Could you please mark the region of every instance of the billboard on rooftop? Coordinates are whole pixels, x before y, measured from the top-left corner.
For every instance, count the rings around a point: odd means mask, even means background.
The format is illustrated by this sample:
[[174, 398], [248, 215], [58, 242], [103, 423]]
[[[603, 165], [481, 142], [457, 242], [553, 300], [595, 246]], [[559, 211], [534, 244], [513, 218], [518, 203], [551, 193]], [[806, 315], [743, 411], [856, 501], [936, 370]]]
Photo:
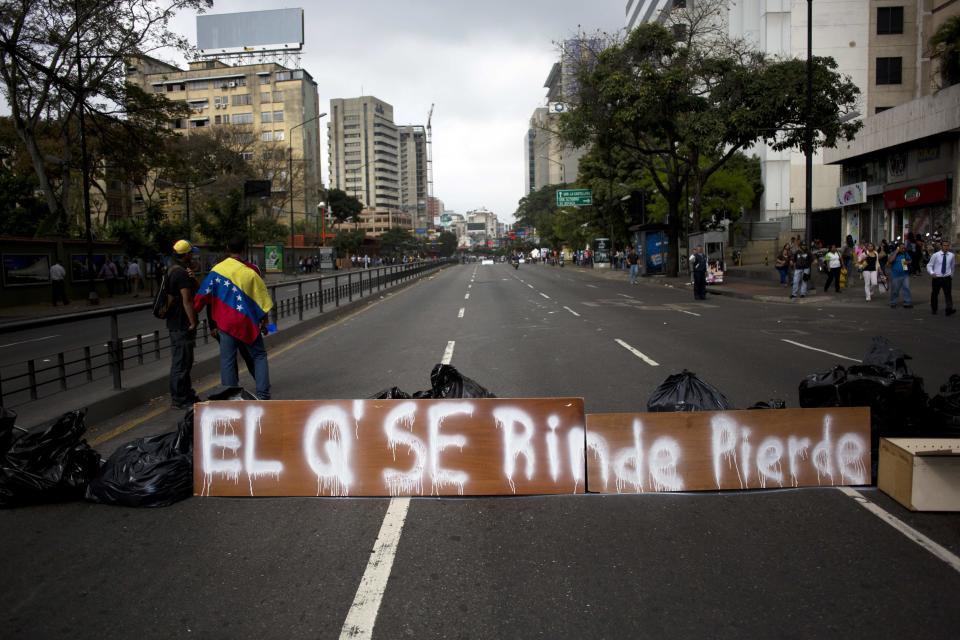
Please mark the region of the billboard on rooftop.
[[201, 56], [267, 51], [298, 51], [302, 49], [304, 41], [304, 12], [302, 8], [281, 9], [197, 16], [197, 46]]

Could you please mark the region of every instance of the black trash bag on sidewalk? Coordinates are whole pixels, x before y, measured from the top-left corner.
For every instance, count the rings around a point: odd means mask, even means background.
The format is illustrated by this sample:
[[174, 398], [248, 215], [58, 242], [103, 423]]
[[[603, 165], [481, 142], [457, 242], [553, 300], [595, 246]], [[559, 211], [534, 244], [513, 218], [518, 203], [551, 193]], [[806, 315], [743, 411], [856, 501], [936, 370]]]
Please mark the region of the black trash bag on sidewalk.
[[179, 423], [177, 431], [138, 439], [123, 445], [114, 452], [104, 465], [99, 475], [90, 482], [86, 492], [86, 499], [95, 503], [135, 507], [163, 507], [190, 497], [193, 491], [193, 409], [187, 411]]
[[469, 377], [462, 375], [454, 366], [447, 364], [436, 364], [430, 375], [432, 395], [428, 397], [439, 398], [496, 398], [494, 394]]
[[18, 429], [15, 424], [18, 413], [0, 406], [0, 456], [5, 455], [9, 449], [16, 436], [16, 430]]
[[786, 401], [781, 399], [772, 399], [768, 401], [758, 401], [748, 408], [748, 410], [775, 409], [786, 409]]
[[839, 388], [846, 380], [846, 369], [840, 364], [826, 371], [809, 375], [802, 380], [799, 386], [799, 405], [803, 408], [830, 407], [842, 406]]
[[684, 369], [681, 373], [668, 376], [665, 380], [653, 393], [647, 401], [647, 412], [717, 411], [733, 409], [730, 402], [719, 390], [697, 377], [695, 373]]
[[236, 400], [253, 401], [258, 400], [257, 396], [247, 391], [244, 387], [225, 387], [208, 396], [206, 400], [213, 401], [229, 401]]
[[14, 433], [7, 449], [0, 458], [0, 506], [13, 506], [49, 502], [64, 501], [82, 498], [87, 485], [97, 474], [100, 468], [100, 456], [88, 445], [83, 437], [86, 430], [84, 419], [85, 410], [77, 410], [66, 413], [42, 427], [19, 435]]
[[954, 374], [949, 377], [948, 382], [940, 387], [940, 393], [932, 397], [929, 402], [929, 412], [930, 436], [939, 437], [960, 437], [960, 375]]
[[390, 387], [392, 388], [385, 389], [370, 397], [369, 399], [409, 399], [411, 396], [397, 387]]
[[901, 350], [895, 347], [885, 338], [881, 336], [875, 336], [872, 340], [870, 349], [863, 359], [863, 365], [872, 365], [886, 368], [892, 371], [897, 378], [910, 375], [909, 369], [906, 363], [911, 357]]

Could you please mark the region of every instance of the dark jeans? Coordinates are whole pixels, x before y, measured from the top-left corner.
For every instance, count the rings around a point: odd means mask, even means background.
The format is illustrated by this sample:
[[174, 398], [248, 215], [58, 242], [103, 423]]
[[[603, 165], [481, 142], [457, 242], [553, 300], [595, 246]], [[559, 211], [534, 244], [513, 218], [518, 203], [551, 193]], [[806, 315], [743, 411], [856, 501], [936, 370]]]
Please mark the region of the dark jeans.
[[66, 293], [64, 280], [52, 280], [52, 302], [55, 307], [58, 301], [62, 301], [64, 305], [70, 304], [66, 294]]
[[257, 398], [263, 400], [270, 400], [270, 386], [268, 360], [262, 336], [258, 335], [253, 344], [247, 345], [221, 330], [220, 339], [221, 384], [225, 387], [239, 387], [238, 367], [236, 358], [239, 351], [243, 357], [242, 348], [246, 350], [252, 360], [253, 368], [253, 376], [255, 380]]
[[840, 291], [840, 277], [841, 267], [837, 267], [829, 269], [828, 275], [823, 288], [825, 292], [830, 288], [831, 282], [833, 282], [835, 287], [835, 291], [839, 293]]
[[190, 402], [196, 399], [197, 395], [192, 386], [190, 376], [194, 360], [194, 355], [196, 335], [196, 331], [180, 330], [169, 330], [171, 347], [170, 391], [171, 399], [174, 404], [181, 404]]
[[704, 300], [706, 297], [706, 271], [693, 271], [694, 287], [694, 297], [698, 300]]
[[788, 283], [788, 276], [789, 268], [786, 266], [782, 267], [776, 267], [780, 277], [780, 284], [782, 285]]
[[934, 277], [932, 280], [931, 305], [932, 310], [936, 312], [938, 308], [939, 291], [943, 289], [945, 303], [945, 307], [948, 311], [953, 309], [952, 292], [952, 277]]

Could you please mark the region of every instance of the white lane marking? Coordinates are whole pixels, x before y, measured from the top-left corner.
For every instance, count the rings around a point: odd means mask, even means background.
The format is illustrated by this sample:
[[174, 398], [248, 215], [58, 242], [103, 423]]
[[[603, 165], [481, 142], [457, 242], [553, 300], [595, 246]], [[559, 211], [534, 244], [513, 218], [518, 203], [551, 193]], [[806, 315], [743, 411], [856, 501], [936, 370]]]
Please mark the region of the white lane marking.
[[448, 341], [445, 351], [441, 360], [441, 364], [450, 364], [453, 354], [455, 346], [455, 341]]
[[634, 299], [633, 296], [632, 296], [625, 294], [620, 293], [617, 295], [630, 299]]
[[527, 284], [527, 285], [529, 288], [534, 289], [534, 286], [531, 284]]
[[896, 529], [906, 537], [924, 549], [949, 565], [956, 571], [960, 572], [960, 558], [947, 549], [894, 516], [868, 499], [861, 493], [850, 487], [835, 487], [853, 499], [866, 509], [888, 524]]
[[782, 339], [782, 341], [799, 347], [818, 352], [834, 356], [843, 359], [855, 362], [861, 363], [862, 361], [858, 359], [852, 358], [846, 356], [821, 349], [787, 339]]
[[340, 636], [341, 640], [372, 639], [374, 627], [382, 599], [392, 568], [410, 502], [410, 497], [391, 498], [391, 500], [354, 599], [341, 630]]
[[701, 314], [684, 310], [680, 308], [673, 305], [664, 305], [669, 308], [684, 314], [690, 315], [698, 317], [701, 317]]
[[25, 340], [12, 343], [5, 344], [0, 346], [0, 348], [4, 348], [14, 346], [51, 339], [60, 336], [60, 334], [53, 334], [55, 335], [46, 336], [38, 338]]
[[458, 314], [458, 318], [462, 318], [464, 317], [465, 309], [466, 308], [460, 308]]
[[574, 311], [570, 308], [566, 306], [562, 307], [572, 314], [577, 317], [580, 317], [580, 314]]
[[472, 284], [469, 284], [468, 286], [468, 290], [471, 289], [472, 289]]
[[550, 296], [541, 292], [539, 294], [543, 297], [547, 299], [550, 299]]
[[586, 284], [587, 287], [595, 288], [599, 288], [595, 285], [589, 284]]
[[659, 364], [655, 361], [650, 358], [621, 339], [618, 338], [614, 340], [623, 347], [644, 361], [651, 366], [659, 366]]
[[465, 300], [470, 298], [470, 294], [468, 293], [466, 293], [464, 298]]

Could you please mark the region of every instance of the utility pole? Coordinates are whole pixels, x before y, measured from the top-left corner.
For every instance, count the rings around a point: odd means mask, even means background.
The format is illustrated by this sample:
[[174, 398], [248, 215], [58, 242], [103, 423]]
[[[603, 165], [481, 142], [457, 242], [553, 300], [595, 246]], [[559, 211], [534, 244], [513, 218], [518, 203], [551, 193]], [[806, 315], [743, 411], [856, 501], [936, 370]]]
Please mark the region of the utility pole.
[[806, 226], [805, 234], [807, 246], [811, 244], [812, 237], [812, 182], [813, 160], [813, 133], [812, 126], [813, 92], [812, 23], [813, 17], [812, 0], [807, 0], [807, 53], [806, 70], [807, 74], [806, 81], [805, 146], [805, 193], [806, 207], [805, 212]]

